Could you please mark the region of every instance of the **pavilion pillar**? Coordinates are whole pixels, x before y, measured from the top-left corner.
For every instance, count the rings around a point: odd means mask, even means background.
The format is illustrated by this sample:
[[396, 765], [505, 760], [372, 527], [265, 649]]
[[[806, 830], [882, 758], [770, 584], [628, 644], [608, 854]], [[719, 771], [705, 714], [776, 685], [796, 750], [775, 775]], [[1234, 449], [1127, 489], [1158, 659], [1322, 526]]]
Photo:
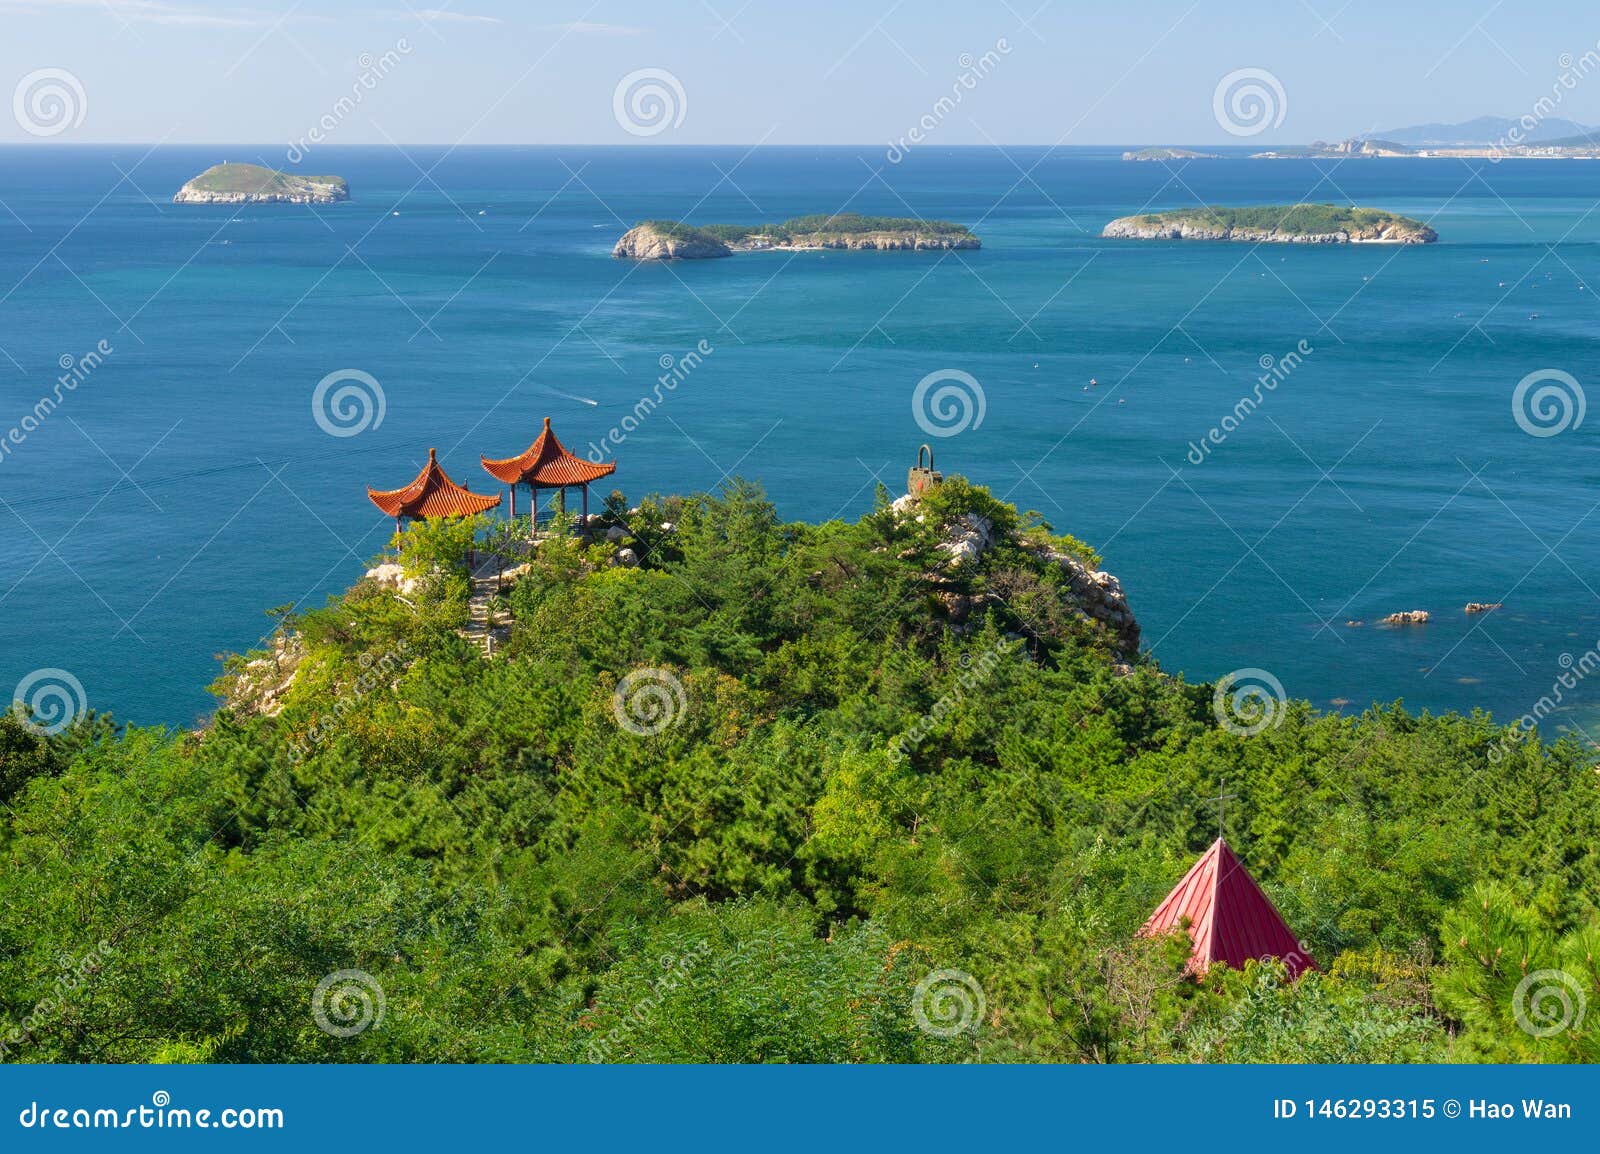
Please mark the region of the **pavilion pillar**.
[[514, 521], [516, 517], [516, 505], [515, 501], [516, 489], [516, 484], [513, 482], [510, 487], [509, 514], [510, 520]]
[[538, 509], [537, 498], [538, 490], [536, 485], [530, 483], [531, 526], [534, 533], [537, 534], [538, 526]]
[[582, 511], [586, 524], [588, 515], [588, 486], [586, 482], [581, 488], [582, 494]]

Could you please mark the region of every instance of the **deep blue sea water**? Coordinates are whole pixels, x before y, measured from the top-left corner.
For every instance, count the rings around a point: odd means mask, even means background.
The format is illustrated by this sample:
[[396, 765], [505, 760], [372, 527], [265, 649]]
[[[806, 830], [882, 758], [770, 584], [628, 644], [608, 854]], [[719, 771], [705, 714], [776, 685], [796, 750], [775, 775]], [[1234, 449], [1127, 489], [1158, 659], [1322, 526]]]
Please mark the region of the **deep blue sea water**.
[[[661, 360], [707, 342], [714, 351], [616, 451], [626, 493], [705, 489], [730, 472], [761, 479], [785, 516], [813, 520], [860, 515], [879, 476], [897, 491], [921, 441], [933, 440], [938, 460], [1103, 549], [1163, 666], [1201, 680], [1253, 666], [1328, 709], [1402, 698], [1412, 707], [1523, 714], [1600, 638], [1600, 414], [1554, 437], [1528, 436], [1513, 418], [1512, 391], [1530, 371], [1560, 368], [1591, 387], [1600, 379], [1600, 164], [1407, 160], [1123, 163], [1114, 149], [921, 150], [895, 166], [873, 149], [325, 149], [301, 167], [347, 176], [355, 199], [341, 206], [178, 207], [168, 201], [183, 180], [222, 158], [282, 165], [281, 151], [239, 148], [3, 148], [0, 162], [0, 435], [52, 391], [60, 362], [107, 342], [113, 352], [0, 462], [0, 687], [46, 666], [73, 672], [94, 707], [138, 723], [188, 724], [208, 711], [217, 654], [257, 643], [272, 604], [316, 605], [356, 580], [392, 529], [363, 492], [409, 482], [433, 445], [456, 478], [489, 490], [476, 456], [519, 452], [546, 417], [579, 453], [653, 390]], [[765, 254], [661, 268], [614, 261], [609, 249], [626, 226], [648, 216], [737, 223], [842, 209], [970, 222], [985, 247], [957, 254]], [[1305, 200], [1351, 201], [1430, 219], [1442, 240], [1426, 249], [1100, 241], [1107, 219], [1147, 208]], [[375, 376], [387, 403], [381, 426], [341, 439], [319, 428], [310, 401], [320, 379], [347, 367]], [[918, 427], [911, 400], [919, 379], [943, 368], [971, 373], [984, 393], [982, 423], [934, 440]], [[1303, 342], [1313, 351], [1197, 466], [1188, 453], [1256, 385], [1263, 357], [1281, 358]], [[1587, 726], [1600, 701], [1600, 677], [1565, 691], [1561, 722]], [[1376, 628], [1376, 616], [1419, 607], [1434, 615], [1423, 628]], [[1467, 618], [1466, 601], [1504, 601], [1500, 612]]]

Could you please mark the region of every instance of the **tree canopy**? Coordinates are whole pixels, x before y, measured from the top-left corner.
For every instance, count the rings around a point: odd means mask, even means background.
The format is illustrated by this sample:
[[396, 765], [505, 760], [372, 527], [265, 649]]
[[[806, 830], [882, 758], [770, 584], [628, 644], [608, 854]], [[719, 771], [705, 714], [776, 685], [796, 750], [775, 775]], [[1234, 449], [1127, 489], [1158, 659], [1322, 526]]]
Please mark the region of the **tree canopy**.
[[[1583, 1012], [1600, 997], [1600, 808], [1592, 759], [1572, 741], [1508, 743], [1488, 716], [1419, 716], [1394, 703], [1344, 717], [1287, 701], [1259, 733], [1221, 724], [1211, 688], [1166, 674], [1083, 611], [1055, 556], [1098, 564], [1090, 548], [953, 477], [907, 513], [881, 499], [859, 522], [783, 523], [757, 486], [735, 481], [715, 495], [608, 502], [601, 533], [546, 541], [507, 596], [511, 639], [489, 659], [463, 638], [473, 523], [434, 526], [405, 543], [410, 593], [365, 580], [324, 608], [288, 616], [273, 650], [230, 660], [216, 688], [223, 704], [202, 733], [123, 727], [93, 716], [49, 737], [15, 714], [0, 721], [0, 1044], [8, 1061], [1597, 1061]], [[1229, 840], [1321, 967], [1292, 983], [1273, 962], [1187, 977], [1183, 938], [1140, 939], [1139, 925], [1216, 834], [1215, 797], [1226, 780]], [[939, 546], [971, 515], [995, 526], [993, 547], [964, 561]]]

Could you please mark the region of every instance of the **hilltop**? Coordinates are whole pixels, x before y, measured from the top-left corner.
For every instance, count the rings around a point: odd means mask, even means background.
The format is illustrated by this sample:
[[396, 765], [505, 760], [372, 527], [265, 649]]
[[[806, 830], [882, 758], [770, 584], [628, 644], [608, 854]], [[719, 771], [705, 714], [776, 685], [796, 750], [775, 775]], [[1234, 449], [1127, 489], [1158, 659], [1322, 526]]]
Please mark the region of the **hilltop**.
[[612, 255], [621, 258], [640, 260], [713, 258], [754, 251], [796, 251], [830, 249], [877, 250], [977, 249], [982, 245], [968, 227], [950, 222], [845, 213], [808, 215], [773, 224], [743, 225], [718, 224], [695, 226], [676, 221], [650, 220], [634, 226], [617, 242]]
[[[398, 541], [404, 591], [374, 575], [320, 609], [292, 615], [264, 650], [230, 660], [216, 688], [224, 703], [202, 733], [127, 729], [90, 714], [52, 737], [0, 716], [0, 1011], [15, 1024], [5, 1043], [25, 1061], [1209, 1062], [1596, 1061], [1600, 1035], [1578, 1024], [1526, 1032], [1526, 974], [1563, 972], [1592, 1007], [1600, 1001], [1592, 960], [1600, 940], [1600, 784], [1578, 745], [1521, 740], [1483, 716], [1415, 716], [1394, 705], [1346, 718], [1265, 693], [1246, 711], [1231, 682], [1199, 686], [1167, 674], [1141, 649], [1130, 601], [1091, 547], [949, 474], [915, 501], [885, 492], [857, 522], [784, 523], [756, 485], [734, 481], [716, 494], [607, 500], [603, 512], [530, 550], [523, 523], [454, 520], [412, 524]], [[1186, 941], [1136, 936], [1148, 914], [1216, 836], [1223, 792], [1229, 842], [1318, 964], [1293, 983], [1275, 963], [1186, 977]], [[470, 616], [470, 549], [518, 559], [490, 607], [508, 636], [492, 658], [458, 634]], [[341, 977], [334, 1031], [314, 999]]]
[[1327, 204], [1299, 204], [1295, 205], [1236, 207], [1207, 206], [1117, 218], [1103, 227], [1102, 236], [1110, 238], [1212, 240], [1307, 244], [1368, 243], [1425, 244], [1438, 240], [1435, 231], [1420, 221], [1380, 210]]
[[1390, 141], [1403, 145], [1476, 145], [1487, 146], [1513, 139], [1530, 144], [1564, 144], [1563, 138], [1585, 138], [1592, 130], [1578, 122], [1556, 117], [1544, 117], [1531, 124], [1525, 123], [1523, 118], [1481, 116], [1467, 121], [1456, 123], [1431, 123], [1364, 134], [1363, 139], [1371, 138]]
[[174, 197], [174, 203], [187, 204], [289, 203], [323, 204], [346, 200], [350, 197], [346, 180], [337, 176], [304, 176], [279, 172], [255, 164], [223, 162], [208, 169], [183, 185]]

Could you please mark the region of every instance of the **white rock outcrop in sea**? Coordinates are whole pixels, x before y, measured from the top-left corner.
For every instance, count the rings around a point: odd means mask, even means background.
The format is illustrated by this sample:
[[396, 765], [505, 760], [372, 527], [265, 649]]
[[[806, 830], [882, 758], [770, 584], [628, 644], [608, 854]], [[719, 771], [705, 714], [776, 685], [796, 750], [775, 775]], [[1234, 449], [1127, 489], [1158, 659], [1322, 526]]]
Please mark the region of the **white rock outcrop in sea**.
[[304, 176], [276, 171], [258, 165], [223, 162], [208, 169], [184, 184], [173, 197], [173, 203], [192, 205], [235, 205], [251, 203], [329, 204], [349, 199], [348, 184], [343, 178], [335, 176]]
[[981, 243], [976, 236], [954, 236], [906, 231], [877, 231], [857, 234], [843, 234], [801, 238], [791, 243], [774, 243], [758, 236], [732, 246], [734, 251], [807, 251], [822, 250], [931, 251], [981, 248]]
[[1120, 216], [1101, 230], [1102, 237], [1124, 240], [1237, 240], [1248, 243], [1269, 243], [1273, 245], [1429, 245], [1438, 239], [1438, 234], [1421, 222], [1395, 218], [1324, 232], [1298, 232], [1209, 221], [1199, 213], [1152, 213], [1139, 216]]
[[1367, 243], [1422, 244], [1435, 242], [1438, 234], [1424, 226], [1419, 229], [1408, 226], [1386, 223], [1374, 227], [1312, 233], [1286, 232], [1268, 229], [1210, 224], [1195, 220], [1155, 221], [1139, 217], [1122, 217], [1109, 222], [1102, 230], [1102, 237], [1120, 239], [1162, 239], [1307, 244], [1315, 245]]
[[702, 237], [676, 237], [646, 223], [628, 230], [619, 240], [612, 251], [614, 257], [639, 261], [694, 259], [707, 259], [730, 256], [733, 250], [725, 243]]
[[1406, 625], [1427, 623], [1430, 617], [1429, 612], [1424, 610], [1412, 610], [1393, 613], [1379, 619], [1379, 624], [1392, 625]]
[[981, 248], [981, 242], [976, 235], [904, 228], [857, 231], [825, 231], [778, 236], [753, 233], [729, 242], [698, 229], [647, 221], [628, 230], [613, 248], [613, 257], [638, 261], [711, 259], [749, 252], [793, 252], [831, 250], [880, 251], [913, 251]]

